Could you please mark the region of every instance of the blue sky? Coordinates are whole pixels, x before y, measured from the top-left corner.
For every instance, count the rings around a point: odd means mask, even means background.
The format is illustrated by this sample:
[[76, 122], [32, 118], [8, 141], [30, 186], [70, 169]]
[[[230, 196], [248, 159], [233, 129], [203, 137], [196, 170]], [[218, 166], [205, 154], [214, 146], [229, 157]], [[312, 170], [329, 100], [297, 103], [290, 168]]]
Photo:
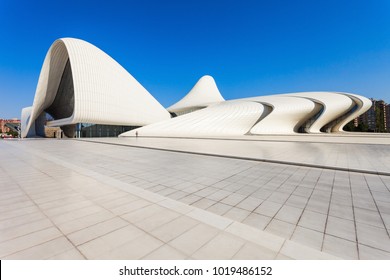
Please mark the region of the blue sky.
[[116, 60], [125, 68], [159, 101], [165, 106], [173, 104], [188, 92], [202, 75], [208, 74], [214, 77], [222, 94], [226, 99], [301, 91], [339, 91], [350, 92], [380, 99], [390, 102], [390, 0], [324, 1], [236, 0], [201, 0], [195, 1], [163, 0], [115, 0], [95, 1], [72, 0], [62, 1], [30, 0], [0, 0], [0, 95], [1, 101], [0, 118], [19, 117], [21, 109], [32, 104], [41, 67], [49, 46], [58, 38], [73, 37], [86, 40], [104, 51]]

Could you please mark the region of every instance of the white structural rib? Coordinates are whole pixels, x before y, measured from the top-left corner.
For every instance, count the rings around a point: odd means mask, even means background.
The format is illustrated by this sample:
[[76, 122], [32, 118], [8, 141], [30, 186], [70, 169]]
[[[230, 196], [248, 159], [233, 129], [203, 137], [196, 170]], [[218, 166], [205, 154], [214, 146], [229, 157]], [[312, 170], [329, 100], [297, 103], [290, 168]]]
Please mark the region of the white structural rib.
[[352, 108], [352, 111], [339, 121], [336, 125], [332, 127], [332, 132], [344, 132], [343, 127], [348, 123], [354, 119], [368, 110], [369, 110], [372, 105], [372, 101], [367, 98], [364, 97], [359, 95], [348, 93], [342, 93], [345, 95], [351, 98], [355, 104], [354, 108]]
[[129, 125], [140, 126], [171, 118], [169, 112], [164, 109], [154, 97], [121, 66], [113, 59], [96, 47], [87, 42], [77, 39], [65, 38], [54, 41], [47, 54], [40, 75], [29, 120], [22, 132], [22, 137], [26, 137], [27, 133], [34, 122], [44, 111], [52, 105], [56, 98], [65, 69], [69, 63], [74, 95], [65, 98], [69, 104], [56, 104], [63, 109], [68, 109], [73, 106], [73, 112], [65, 117], [63, 121], [56, 120], [58, 124], [66, 125], [78, 123], [91, 123], [115, 125]]
[[35, 134], [35, 125], [31, 126], [30, 130], [31, 131], [27, 130], [28, 125], [31, 115], [32, 107], [30, 106], [31, 107], [26, 107], [22, 109], [21, 116], [21, 130], [23, 133], [24, 131], [26, 135], [23, 137], [28, 137], [36, 135]]
[[351, 98], [343, 94], [332, 92], [303, 92], [301, 93], [294, 93], [279, 95], [280, 96], [293, 96], [306, 98], [311, 100], [323, 106], [318, 117], [314, 121], [311, 125], [307, 132], [312, 133], [322, 133], [321, 129], [325, 129], [327, 132], [331, 132], [326, 126], [338, 118], [342, 116], [348, 112], [354, 107], [354, 103]]
[[153, 124], [121, 134], [120, 136], [134, 136], [136, 131], [142, 136], [234, 136], [246, 134], [253, 126], [265, 113], [265, 109], [263, 105], [257, 102], [241, 101], [228, 101], [213, 105], [206, 108], [188, 114], [182, 115], [167, 121]]
[[179, 115], [194, 111], [200, 109], [204, 108], [210, 105], [224, 101], [225, 101], [218, 89], [213, 77], [206, 75], [199, 79], [199, 80], [186, 96], [179, 101], [173, 105], [167, 108], [168, 111]]
[[298, 132], [298, 130], [303, 123], [321, 110], [321, 106], [310, 100], [297, 97], [283, 96], [261, 96], [259, 97], [255, 97], [244, 99], [261, 103], [268, 106], [272, 107], [272, 112], [253, 127], [250, 131], [251, 134], [292, 134]]

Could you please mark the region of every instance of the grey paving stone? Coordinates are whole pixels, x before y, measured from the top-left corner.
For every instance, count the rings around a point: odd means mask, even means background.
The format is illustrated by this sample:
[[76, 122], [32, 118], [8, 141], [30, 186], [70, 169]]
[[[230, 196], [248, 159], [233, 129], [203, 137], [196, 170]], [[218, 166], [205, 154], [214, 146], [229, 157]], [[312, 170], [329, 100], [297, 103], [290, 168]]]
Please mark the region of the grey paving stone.
[[358, 255], [357, 246], [356, 242], [353, 242], [340, 238], [325, 234], [325, 236], [323, 246], [323, 251], [340, 257], [344, 259], [358, 259]]
[[339, 218], [330, 216], [328, 216], [328, 218], [326, 226], [326, 234], [345, 239], [354, 242], [356, 242], [356, 231], [354, 221]]
[[291, 238], [291, 240], [318, 250], [321, 250], [323, 242], [324, 235], [325, 234], [320, 232], [306, 228], [299, 226], [297, 226]]
[[314, 230], [321, 232], [325, 232], [325, 228], [326, 220], [327, 216], [323, 214], [315, 212], [309, 210], [305, 210], [303, 213], [301, 218], [298, 224], [299, 226]]
[[[362, 251], [361, 258], [385, 258], [388, 251], [390, 206], [389, 177], [323, 169], [242, 160], [218, 157], [209, 157], [121, 146], [73, 141], [27, 140], [16, 142], [0, 142], [1, 150], [14, 155], [7, 164], [0, 163], [0, 173], [6, 185], [0, 187], [0, 211], [0, 236], [4, 237], [28, 221], [39, 223], [42, 218], [42, 208], [65, 235], [89, 230], [118, 216], [140, 228], [147, 234], [184, 214], [185, 208], [169, 203], [164, 205], [183, 211], [159, 210], [155, 203], [167, 196], [176, 200], [184, 199], [184, 207], [189, 205], [218, 214], [215, 219], [201, 213], [193, 214], [196, 218], [209, 217], [222, 231], [229, 223], [223, 215], [262, 230], [267, 226], [280, 236], [290, 237], [292, 241], [310, 246], [317, 251], [326, 227], [327, 239], [323, 247], [337, 252], [332, 238], [353, 241], [352, 221], [357, 223], [357, 238]], [[323, 164], [333, 166], [355, 166], [361, 169], [386, 171], [385, 164], [376, 164], [371, 159], [390, 155], [386, 145], [382, 145], [380, 155], [376, 149], [377, 145], [355, 144], [311, 143], [298, 137], [299, 142], [278, 142], [262, 139], [260, 146], [258, 141], [245, 142], [248, 155], [241, 149], [242, 139], [228, 140], [199, 140], [145, 139], [148, 145], [172, 145], [179, 149], [202, 141], [210, 152], [229, 153], [233, 155], [257, 156], [267, 151], [267, 158], [309, 164]], [[102, 241], [103, 237], [111, 234], [100, 231], [102, 235], [82, 245], [96, 240], [105, 251], [93, 252], [92, 247], [88, 248], [90, 256], [84, 255], [81, 249], [71, 248], [47, 257], [60, 259], [69, 256], [76, 258], [126, 257], [125, 251], [118, 244], [108, 245]], [[152, 241], [154, 245], [147, 249], [132, 256], [136, 259], [163, 256], [167, 251], [187, 259], [188, 254], [176, 248]], [[344, 248], [345, 257], [354, 257], [354, 250], [345, 242], [339, 248]], [[116, 144], [135, 143], [128, 139], [99, 139]], [[319, 139], [333, 142], [343, 138], [307, 136], [303, 139]], [[151, 202], [137, 196], [147, 194], [142, 189], [163, 195], [149, 196]], [[29, 250], [16, 245], [18, 237], [9, 235], [13, 249]], [[292, 232], [280, 230], [284, 223], [297, 227]], [[237, 252], [246, 252], [250, 255], [245, 243]], [[325, 151], [326, 158], [318, 158], [318, 150]], [[26, 241], [27, 246], [38, 246], [34, 240]], [[124, 237], [129, 248], [136, 245]], [[356, 137], [361, 141], [369, 141], [363, 137]], [[277, 254], [286, 258], [293, 255]], [[347, 159], [359, 158], [356, 162]], [[253, 144], [258, 149], [254, 153]], [[40, 207], [30, 209], [35, 204]]]

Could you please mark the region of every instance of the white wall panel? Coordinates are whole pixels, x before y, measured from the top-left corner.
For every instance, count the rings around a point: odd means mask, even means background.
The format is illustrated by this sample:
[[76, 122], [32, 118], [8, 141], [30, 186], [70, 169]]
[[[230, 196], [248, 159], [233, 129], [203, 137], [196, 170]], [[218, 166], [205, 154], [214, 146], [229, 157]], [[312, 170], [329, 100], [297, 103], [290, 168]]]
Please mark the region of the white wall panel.
[[54, 42], [47, 54], [40, 75], [32, 108], [31, 117], [26, 127], [22, 132], [22, 137], [26, 137], [28, 130], [36, 118], [47, 108], [51, 105], [55, 98], [66, 62], [70, 60], [73, 79], [75, 104], [73, 115], [66, 119], [56, 121], [65, 124], [72, 124], [81, 122], [116, 125], [145, 125], [170, 118], [170, 114], [159, 104], [157, 100], [122, 67], [114, 60], [102, 51], [89, 43], [78, 39], [64, 38]]
[[[210, 106], [206, 108], [165, 121], [153, 124], [137, 129], [140, 136], [224, 136], [245, 135], [262, 116], [264, 112], [264, 106], [258, 102], [240, 101], [227, 101], [222, 103]], [[120, 135], [122, 136], [135, 136], [135, 130]]]
[[349, 97], [342, 94], [337, 93], [333, 92], [303, 92], [301, 93], [296, 93], [284, 94], [281, 96], [294, 96], [307, 98], [315, 102], [319, 103], [323, 105], [323, 110], [321, 114], [312, 125], [309, 130], [310, 133], [321, 133], [321, 128], [322, 128], [329, 123], [348, 112], [354, 106], [354, 102]]
[[218, 89], [216, 84], [213, 78], [209, 75], [205, 75], [200, 79], [190, 91], [187, 95], [186, 95], [179, 101], [173, 105], [167, 108], [168, 111], [178, 114], [189, 111], [200, 109], [219, 102], [225, 101]]
[[314, 102], [305, 98], [282, 96], [259, 96], [261, 97], [256, 97], [244, 99], [259, 102], [265, 105], [271, 106], [273, 108], [271, 113], [253, 127], [250, 132], [253, 134], [292, 134], [298, 132], [298, 128], [307, 120], [316, 114], [321, 108]]

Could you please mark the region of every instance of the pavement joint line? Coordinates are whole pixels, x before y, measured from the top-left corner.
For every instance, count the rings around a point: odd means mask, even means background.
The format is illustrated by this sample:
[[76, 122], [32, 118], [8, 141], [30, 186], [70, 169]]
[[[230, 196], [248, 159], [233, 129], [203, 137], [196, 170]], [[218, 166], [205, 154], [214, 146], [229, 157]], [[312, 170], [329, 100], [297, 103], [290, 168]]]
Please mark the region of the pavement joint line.
[[[340, 143], [336, 142], [316, 141], [310, 141], [288, 140], [279, 140], [281, 139], [276, 140], [260, 139], [259, 138], [253, 139], [228, 138], [208, 137], [184, 137], [176, 136], [178, 137], [172, 136], [142, 136], [142, 138], [147, 138], [156, 139], [160, 138], [169, 139], [187, 139], [194, 140], [198, 139], [203, 140], [213, 140], [236, 141], [250, 141], [254, 142], [258, 141], [265, 142], [285, 142], [306, 143], [310, 143], [333, 144], [339, 144], [343, 145], [345, 144], [366, 145], [389, 145], [389, 143], [364, 143], [346, 142]], [[390, 139], [390, 134], [385, 136], [367, 136], [365, 137], [376, 139], [381, 138], [386, 139]], [[335, 137], [337, 140], [337, 137], [350, 137], [351, 135], [328, 136], [320, 134], [321, 136], [330, 137], [328, 138]], [[267, 136], [275, 136], [279, 137], [284, 136], [292, 136], [290, 135], [276, 135], [268, 134]], [[136, 138], [133, 136], [125, 136], [119, 138]], [[251, 134], [246, 136], [251, 137]], [[357, 136], [361, 136], [363, 135], [355, 135]], [[296, 137], [302, 137], [301, 135]], [[313, 134], [309, 136], [314, 136]], [[292, 135], [295, 136], [297, 135]]]
[[[283, 251], [286, 246], [293, 246], [298, 250], [304, 252], [310, 252], [302, 259], [339, 259], [339, 257], [323, 252], [273, 234], [241, 223], [228, 218], [183, 203], [160, 195], [108, 176], [97, 173], [84, 167], [73, 164], [49, 155], [44, 155], [40, 152], [29, 149], [21, 148], [24, 150], [39, 157], [63, 166], [63, 167], [68, 168], [82, 175], [96, 179], [95, 177], [103, 179], [105, 183], [129, 193], [137, 195], [141, 198], [172, 210], [206, 224], [205, 220], [207, 216], [212, 217], [223, 225], [216, 227], [210, 220], [208, 224], [218, 229], [232, 234], [246, 241], [254, 243], [278, 253], [282, 253], [288, 257], [294, 258], [294, 252]], [[281, 242], [280, 247], [264, 242], [260, 237], [265, 237], [274, 242], [277, 241]], [[188, 213], [179, 210], [182, 206], [186, 209], [191, 209]], [[170, 205], [161, 202], [164, 201], [168, 201]], [[150, 195], [153, 199], [149, 200]], [[192, 213], [198, 213], [195, 215]], [[162, 200], [157, 199], [158, 197]]]
[[78, 139], [70, 139], [75, 141], [86, 142], [98, 144], [112, 145], [117, 146], [137, 148], [144, 149], [157, 150], [171, 152], [190, 154], [217, 157], [234, 159], [260, 162], [281, 164], [288, 165], [315, 168], [341, 171], [348, 172], [360, 173], [386, 176], [390, 176], [390, 172], [375, 171], [356, 169], [354, 169], [332, 166], [311, 164], [277, 160], [272, 160], [261, 158], [255, 158], [245, 157], [226, 155], [206, 153], [189, 151], [153, 147], [132, 145], [131, 144], [111, 143], [107, 142], [90, 140]]

